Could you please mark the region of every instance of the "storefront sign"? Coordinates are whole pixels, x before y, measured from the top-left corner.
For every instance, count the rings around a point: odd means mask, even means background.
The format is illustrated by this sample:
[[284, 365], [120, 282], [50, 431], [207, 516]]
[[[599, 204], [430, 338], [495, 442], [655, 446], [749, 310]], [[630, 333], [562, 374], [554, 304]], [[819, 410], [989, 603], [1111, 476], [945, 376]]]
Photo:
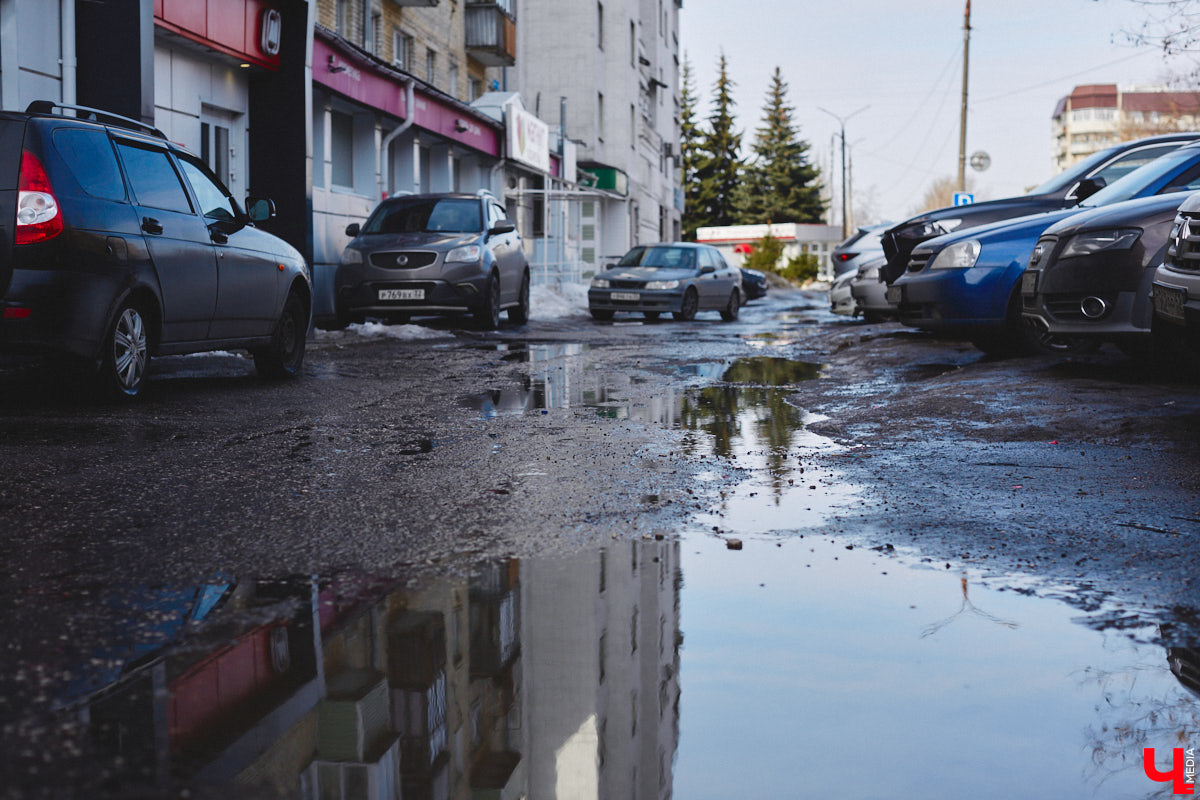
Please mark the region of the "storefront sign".
[[270, 5], [270, 0], [154, 0], [154, 19], [157, 27], [248, 63], [274, 70], [279, 69], [282, 27], [282, 13]]
[[517, 103], [509, 104], [506, 110], [508, 158], [527, 164], [543, 172], [550, 172], [549, 135], [549, 126], [534, 115], [520, 108]]
[[260, 48], [265, 55], [274, 56], [279, 53], [282, 22], [281, 13], [275, 9], [267, 9], [262, 12], [261, 19], [261, 25]]

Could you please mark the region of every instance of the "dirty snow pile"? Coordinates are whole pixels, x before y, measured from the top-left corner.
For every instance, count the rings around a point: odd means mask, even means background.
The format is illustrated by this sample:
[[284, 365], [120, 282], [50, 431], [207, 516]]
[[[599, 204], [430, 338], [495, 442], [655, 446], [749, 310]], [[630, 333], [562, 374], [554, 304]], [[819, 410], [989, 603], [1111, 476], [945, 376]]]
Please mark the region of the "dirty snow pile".
[[584, 283], [566, 282], [556, 285], [538, 285], [531, 287], [531, 317], [536, 320], [555, 319], [582, 316], [587, 314], [588, 303], [587, 299], [588, 285]]
[[332, 331], [318, 330], [315, 337], [320, 340], [327, 340], [352, 337], [371, 338], [388, 338], [406, 340], [444, 338], [450, 335], [449, 333], [412, 324], [394, 325], [383, 324], [378, 322], [369, 321], [361, 324], [352, 323], [343, 331]]

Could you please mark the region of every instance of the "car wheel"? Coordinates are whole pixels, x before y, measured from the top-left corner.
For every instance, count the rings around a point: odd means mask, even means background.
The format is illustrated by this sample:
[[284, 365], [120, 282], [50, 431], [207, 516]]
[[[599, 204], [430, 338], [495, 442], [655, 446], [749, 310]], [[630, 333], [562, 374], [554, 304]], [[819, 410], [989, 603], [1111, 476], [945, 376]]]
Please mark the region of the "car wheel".
[[659, 319], [661, 312], [655, 311], [643, 311], [643, 316], [646, 320], [651, 321], [655, 321]]
[[694, 287], [689, 287], [684, 294], [680, 311], [673, 312], [674, 319], [681, 321], [690, 321], [694, 319], [699, 307], [698, 293]]
[[296, 291], [290, 291], [268, 347], [252, 352], [257, 371], [264, 377], [279, 379], [296, 377], [300, 372], [304, 356], [308, 323], [308, 317], [304, 303]]
[[740, 298], [740, 293], [735, 287], [732, 291], [726, 306], [720, 313], [723, 320], [728, 322], [738, 320], [741, 303]]
[[529, 273], [525, 272], [522, 279], [518, 305], [508, 309], [507, 313], [509, 321], [516, 325], [522, 325], [528, 322], [530, 314], [530, 280]]
[[136, 303], [126, 302], [119, 309], [106, 337], [100, 377], [104, 388], [118, 398], [131, 399], [137, 396], [143, 388], [150, 359], [149, 346], [149, 335], [145, 317], [140, 307]]
[[496, 273], [492, 273], [485, 293], [483, 305], [474, 311], [475, 319], [479, 327], [484, 330], [494, 330], [499, 326], [500, 318], [500, 288], [499, 279]]
[[609, 321], [613, 319], [615, 313], [613, 310], [589, 309], [590, 314], [594, 320], [603, 321]]

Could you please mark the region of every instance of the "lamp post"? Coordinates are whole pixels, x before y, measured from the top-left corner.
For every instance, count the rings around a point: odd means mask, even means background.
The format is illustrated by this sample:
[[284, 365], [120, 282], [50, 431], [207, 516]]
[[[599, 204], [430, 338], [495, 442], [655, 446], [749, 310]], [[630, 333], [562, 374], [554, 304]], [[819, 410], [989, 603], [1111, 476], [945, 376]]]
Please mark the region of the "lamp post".
[[869, 105], [861, 108], [845, 116], [838, 115], [824, 108], [818, 107], [820, 111], [829, 115], [838, 121], [840, 126], [842, 177], [842, 231], [843, 239], [848, 237], [851, 233], [850, 222], [850, 207], [849, 196], [847, 192], [848, 182], [848, 173], [846, 153], [845, 123], [854, 116], [868, 109]]

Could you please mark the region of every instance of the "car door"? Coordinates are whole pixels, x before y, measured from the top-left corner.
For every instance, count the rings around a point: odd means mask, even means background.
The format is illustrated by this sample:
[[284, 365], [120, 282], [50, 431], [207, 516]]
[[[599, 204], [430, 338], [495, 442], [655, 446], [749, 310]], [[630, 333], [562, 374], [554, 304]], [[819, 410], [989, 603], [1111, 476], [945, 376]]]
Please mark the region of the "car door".
[[218, 277], [216, 306], [208, 336], [212, 339], [235, 339], [269, 335], [278, 315], [279, 292], [283, 275], [273, 249], [273, 238], [252, 226], [225, 189], [202, 161], [188, 154], [176, 153], [184, 176], [194, 193], [215, 251]]
[[205, 222], [194, 210], [187, 191], [166, 147], [150, 141], [115, 138], [117, 150], [134, 196], [134, 208], [158, 279], [162, 304], [161, 339], [163, 343], [196, 341], [206, 339], [216, 303], [218, 279], [215, 254]]
[[[501, 276], [501, 303], [506, 304], [516, 301], [520, 286], [519, 270], [521, 263], [519, 234], [515, 230], [509, 233], [493, 235], [489, 239], [489, 246], [493, 248]], [[488, 201], [487, 224], [488, 230], [507, 220], [505, 210], [497, 203]]]
[[702, 246], [698, 251], [698, 266], [702, 273], [697, 280], [697, 285], [699, 289], [701, 308], [723, 308], [728, 298], [729, 290], [728, 276], [723, 273], [716, 257], [715, 251]]

